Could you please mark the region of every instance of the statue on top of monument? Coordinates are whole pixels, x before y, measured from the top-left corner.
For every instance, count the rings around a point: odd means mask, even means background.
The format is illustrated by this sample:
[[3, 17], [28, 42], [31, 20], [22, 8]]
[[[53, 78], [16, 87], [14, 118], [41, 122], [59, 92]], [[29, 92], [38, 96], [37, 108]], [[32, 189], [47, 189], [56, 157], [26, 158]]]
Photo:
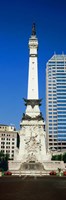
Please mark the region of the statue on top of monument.
[[36, 34], [35, 22], [34, 24], [33, 22], [32, 29], [32, 35], [35, 36]]

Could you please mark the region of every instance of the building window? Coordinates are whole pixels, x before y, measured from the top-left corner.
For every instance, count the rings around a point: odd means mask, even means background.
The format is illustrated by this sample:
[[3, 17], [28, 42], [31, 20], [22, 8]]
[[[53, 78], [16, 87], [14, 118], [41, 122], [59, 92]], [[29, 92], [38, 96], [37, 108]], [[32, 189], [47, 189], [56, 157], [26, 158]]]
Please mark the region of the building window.
[[6, 153], [10, 153], [10, 150], [6, 150]]
[[5, 140], [5, 138], [1, 138], [1, 140]]
[[12, 146], [14, 143], [15, 142], [12, 142]]
[[5, 143], [6, 142], [2, 142], [0, 143], [4, 145]]
[[11, 139], [14, 140], [14, 138]]
[[1, 146], [1, 148], [4, 148], [4, 146]]
[[2, 150], [0, 151], [4, 153], [4, 150]]
[[10, 142], [6, 142], [6, 144], [10, 144]]
[[10, 141], [10, 138], [7, 138], [5, 139]]
[[6, 146], [6, 149], [10, 148], [10, 146]]

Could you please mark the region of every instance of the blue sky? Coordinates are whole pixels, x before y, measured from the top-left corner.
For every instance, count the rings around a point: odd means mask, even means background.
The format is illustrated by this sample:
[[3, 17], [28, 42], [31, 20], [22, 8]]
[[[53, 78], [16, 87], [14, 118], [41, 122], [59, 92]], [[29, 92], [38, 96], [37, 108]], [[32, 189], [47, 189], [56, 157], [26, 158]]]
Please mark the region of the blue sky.
[[46, 71], [45, 73], [46, 67], [46, 62], [51, 58], [54, 53], [61, 54], [63, 51], [65, 55], [66, 53], [66, 1], [62, 0], [24, 0], [4, 0], [0, 1], [0, 124], [4, 123], [5, 124], [14, 124], [18, 130], [19, 124], [23, 113], [25, 110], [24, 102], [23, 101], [23, 97], [25, 98], [27, 97], [27, 93], [28, 71], [28, 62], [29, 58], [28, 41], [31, 34], [32, 24], [34, 21], [36, 24], [36, 30], [39, 43], [38, 58], [39, 80], [39, 94], [40, 98], [43, 98], [41, 109], [42, 112], [45, 119], [46, 103], [45, 104], [46, 99], [46, 88], [45, 90], [46, 82]]

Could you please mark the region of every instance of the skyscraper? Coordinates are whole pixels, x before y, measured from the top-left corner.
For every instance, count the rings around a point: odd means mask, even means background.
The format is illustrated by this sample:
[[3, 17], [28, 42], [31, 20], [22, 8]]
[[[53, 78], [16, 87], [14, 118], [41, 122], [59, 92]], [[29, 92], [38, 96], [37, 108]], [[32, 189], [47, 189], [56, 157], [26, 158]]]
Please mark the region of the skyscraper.
[[48, 144], [47, 142], [47, 147], [52, 150], [57, 150], [61, 151], [66, 149], [66, 55], [62, 54], [63, 55], [56, 55], [56, 54], [51, 57], [51, 59], [47, 62], [46, 67], [46, 124], [47, 138]]

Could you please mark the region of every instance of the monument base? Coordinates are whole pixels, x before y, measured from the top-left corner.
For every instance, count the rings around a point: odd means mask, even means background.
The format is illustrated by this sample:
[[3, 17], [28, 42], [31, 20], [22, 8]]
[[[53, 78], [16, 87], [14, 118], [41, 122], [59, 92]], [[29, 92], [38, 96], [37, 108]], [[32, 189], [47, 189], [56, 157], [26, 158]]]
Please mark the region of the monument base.
[[49, 175], [50, 171], [55, 170], [57, 173], [59, 168], [61, 169], [61, 171], [65, 170], [65, 166], [63, 161], [47, 161], [43, 163], [37, 162], [32, 162], [32, 161], [28, 163], [24, 162], [25, 163], [21, 163], [19, 160], [19, 162], [15, 161], [9, 161], [9, 169], [12, 173], [12, 175], [27, 176], [36, 176], [34, 177], [39, 176]]

